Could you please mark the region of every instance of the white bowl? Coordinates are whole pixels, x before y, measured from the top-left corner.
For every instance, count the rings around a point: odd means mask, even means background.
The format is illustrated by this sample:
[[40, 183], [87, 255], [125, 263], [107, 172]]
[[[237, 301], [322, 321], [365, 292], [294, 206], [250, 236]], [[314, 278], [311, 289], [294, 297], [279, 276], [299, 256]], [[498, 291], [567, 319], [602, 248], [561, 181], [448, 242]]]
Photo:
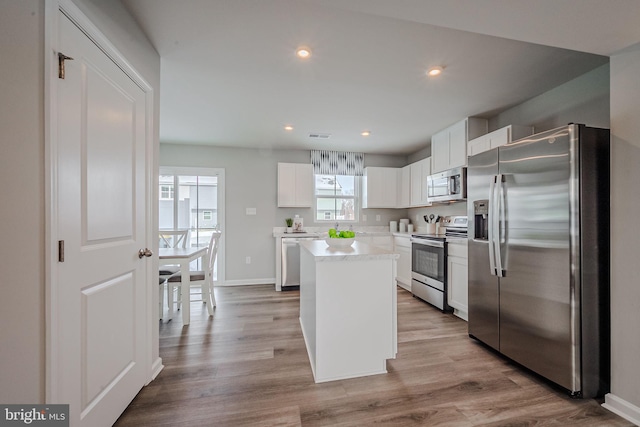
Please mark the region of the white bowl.
[[325, 242], [331, 247], [348, 247], [352, 245], [355, 240], [355, 238], [325, 238]]

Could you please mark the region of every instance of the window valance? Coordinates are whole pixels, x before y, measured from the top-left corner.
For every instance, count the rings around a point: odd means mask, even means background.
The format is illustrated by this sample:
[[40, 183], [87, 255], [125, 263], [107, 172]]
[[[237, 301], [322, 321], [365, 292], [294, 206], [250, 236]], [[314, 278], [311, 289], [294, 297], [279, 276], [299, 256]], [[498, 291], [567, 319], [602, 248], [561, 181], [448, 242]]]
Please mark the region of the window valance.
[[315, 174], [342, 175], [362, 176], [364, 173], [364, 153], [331, 151], [327, 150], [311, 150], [311, 162], [313, 165]]

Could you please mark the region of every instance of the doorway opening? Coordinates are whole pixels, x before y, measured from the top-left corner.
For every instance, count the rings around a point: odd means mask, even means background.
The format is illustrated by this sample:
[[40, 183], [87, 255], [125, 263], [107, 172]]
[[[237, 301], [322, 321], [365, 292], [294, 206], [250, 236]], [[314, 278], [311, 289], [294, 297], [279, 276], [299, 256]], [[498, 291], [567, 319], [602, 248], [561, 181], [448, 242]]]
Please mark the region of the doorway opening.
[[[224, 282], [224, 169], [212, 168], [166, 167], [159, 167], [158, 216], [159, 231], [166, 230], [188, 230], [189, 239], [186, 245], [192, 247], [207, 247], [213, 232], [217, 230], [223, 231], [217, 258], [214, 268], [214, 279], [219, 284]], [[200, 259], [193, 262], [192, 269], [196, 270], [201, 269]]]

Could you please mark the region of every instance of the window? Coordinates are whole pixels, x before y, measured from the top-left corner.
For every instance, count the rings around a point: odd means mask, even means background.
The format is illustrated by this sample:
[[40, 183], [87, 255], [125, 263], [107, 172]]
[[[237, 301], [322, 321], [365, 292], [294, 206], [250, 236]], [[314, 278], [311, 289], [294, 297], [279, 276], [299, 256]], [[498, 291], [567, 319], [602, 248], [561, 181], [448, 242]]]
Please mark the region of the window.
[[315, 199], [316, 221], [348, 221], [353, 222], [357, 221], [358, 201], [358, 193], [357, 189], [360, 181], [358, 177], [350, 175], [337, 175], [315, 174]]
[[203, 220], [208, 221], [212, 220], [212, 211], [204, 211], [203, 214]]
[[161, 184], [160, 187], [160, 200], [173, 200], [174, 196], [174, 189], [173, 184]]

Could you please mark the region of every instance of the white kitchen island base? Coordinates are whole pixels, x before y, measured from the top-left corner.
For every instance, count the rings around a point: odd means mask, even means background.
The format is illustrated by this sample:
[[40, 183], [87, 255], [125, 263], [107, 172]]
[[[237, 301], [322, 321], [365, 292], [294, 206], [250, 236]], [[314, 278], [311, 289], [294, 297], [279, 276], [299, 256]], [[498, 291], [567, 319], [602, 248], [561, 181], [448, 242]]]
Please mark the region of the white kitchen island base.
[[386, 373], [386, 359], [395, 358], [397, 351], [397, 296], [394, 282], [397, 254], [387, 250], [355, 241], [353, 246], [343, 249], [330, 249], [323, 240], [300, 242], [301, 275], [300, 294], [300, 321], [312, 369], [316, 383]]

